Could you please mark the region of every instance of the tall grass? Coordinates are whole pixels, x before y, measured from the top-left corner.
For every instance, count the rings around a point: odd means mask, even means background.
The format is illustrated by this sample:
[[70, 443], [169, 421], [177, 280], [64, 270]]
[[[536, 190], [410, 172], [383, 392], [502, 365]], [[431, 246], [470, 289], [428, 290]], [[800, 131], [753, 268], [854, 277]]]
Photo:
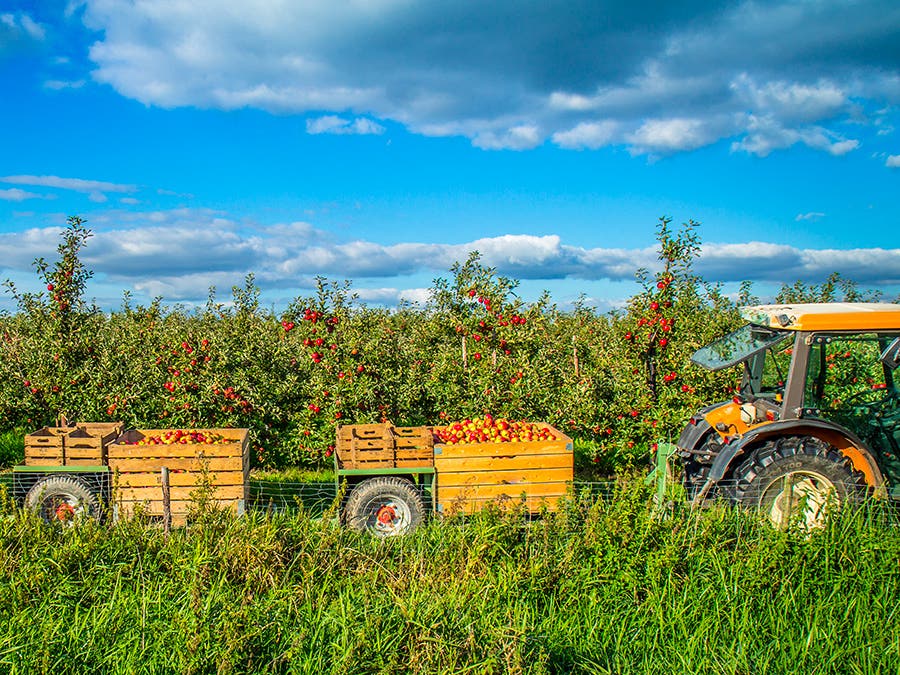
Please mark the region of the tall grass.
[[527, 524], [520, 515], [487, 514], [461, 522], [431, 523], [410, 537], [386, 541], [367, 538], [303, 513], [236, 519], [210, 516], [166, 539], [160, 531], [137, 522], [59, 529], [16, 514], [0, 520], [0, 668], [3, 672], [222, 673], [265, 672], [331, 673], [896, 673], [900, 667], [900, 530], [882, 508], [842, 514], [811, 535], [773, 531], [752, 514], [731, 509], [655, 514], [642, 487], [628, 484], [611, 501], [573, 501], [557, 514]]
[[0, 469], [6, 468], [15, 464], [20, 464], [24, 459], [24, 431], [17, 429], [0, 431]]

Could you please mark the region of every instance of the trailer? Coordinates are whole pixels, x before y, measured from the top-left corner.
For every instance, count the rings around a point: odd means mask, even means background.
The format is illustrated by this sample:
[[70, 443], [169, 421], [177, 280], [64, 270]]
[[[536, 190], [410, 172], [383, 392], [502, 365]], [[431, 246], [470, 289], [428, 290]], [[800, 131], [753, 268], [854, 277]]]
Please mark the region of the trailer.
[[82, 518], [122, 520], [138, 515], [177, 526], [185, 524], [192, 510], [201, 506], [230, 510], [239, 515], [245, 511], [249, 495], [249, 446], [247, 429], [144, 429], [124, 430], [122, 422], [66, 424], [64, 420], [59, 426], [45, 427], [25, 436], [25, 463], [13, 468], [12, 496], [18, 504], [39, 514], [44, 520], [69, 522]]
[[[478, 442], [441, 442], [434, 426], [399, 427], [387, 422], [382, 424], [339, 426], [336, 437], [335, 470], [339, 493], [345, 495], [341, 507], [342, 520], [350, 528], [380, 536], [394, 536], [412, 531], [430, 515], [440, 517], [457, 514], [471, 514], [490, 506], [521, 509], [530, 514], [557, 509], [559, 498], [567, 493], [573, 481], [574, 459], [572, 439], [547, 424], [535, 425], [546, 431], [539, 440], [524, 440], [517, 438]], [[474, 428], [481, 420], [466, 420]]]

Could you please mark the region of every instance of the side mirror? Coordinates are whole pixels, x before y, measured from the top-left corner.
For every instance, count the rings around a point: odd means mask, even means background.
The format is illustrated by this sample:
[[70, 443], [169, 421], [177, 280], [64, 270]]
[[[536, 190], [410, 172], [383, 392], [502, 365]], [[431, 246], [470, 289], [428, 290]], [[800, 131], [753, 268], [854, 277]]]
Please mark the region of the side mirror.
[[891, 370], [897, 369], [900, 364], [900, 338], [896, 338], [882, 353], [878, 359]]

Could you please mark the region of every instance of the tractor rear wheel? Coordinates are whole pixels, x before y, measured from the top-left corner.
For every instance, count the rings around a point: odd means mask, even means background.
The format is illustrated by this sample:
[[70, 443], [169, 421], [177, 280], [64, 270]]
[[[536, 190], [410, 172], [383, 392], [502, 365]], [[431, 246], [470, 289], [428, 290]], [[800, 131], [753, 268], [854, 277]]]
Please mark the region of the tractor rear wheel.
[[815, 437], [785, 437], [772, 440], [764, 444], [735, 470], [733, 496], [740, 503], [761, 509], [776, 527], [785, 528], [794, 522], [806, 530], [822, 526], [828, 507], [840, 507], [859, 500], [866, 494], [867, 487], [862, 473], [854, 469], [851, 462], [832, 446]]
[[396, 477], [378, 477], [363, 481], [353, 488], [344, 507], [344, 520], [349, 527], [357, 531], [370, 533], [376, 536], [383, 537], [401, 535], [413, 531], [424, 520], [425, 508], [421, 495], [414, 485], [408, 480]]
[[70, 525], [84, 518], [100, 519], [101, 509], [100, 499], [94, 490], [83, 481], [76, 477], [64, 476], [51, 476], [36, 483], [28, 492], [25, 499], [25, 506], [47, 522], [55, 522]]

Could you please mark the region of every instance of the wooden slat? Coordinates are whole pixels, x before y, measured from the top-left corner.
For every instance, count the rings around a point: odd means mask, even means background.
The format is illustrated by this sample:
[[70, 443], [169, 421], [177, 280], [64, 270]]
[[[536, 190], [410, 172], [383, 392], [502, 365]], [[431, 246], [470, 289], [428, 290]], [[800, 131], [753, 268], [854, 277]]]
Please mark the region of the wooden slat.
[[460, 487], [452, 487], [444, 489], [438, 486], [437, 498], [440, 503], [460, 498], [467, 499], [490, 499], [505, 495], [511, 498], [520, 498], [524, 493], [526, 497], [543, 496], [559, 496], [566, 492], [568, 485], [564, 482], [551, 482], [549, 483], [533, 483], [525, 485], [471, 485]]
[[573, 457], [572, 452], [558, 454], [542, 455], [507, 455], [503, 454], [472, 457], [436, 457], [435, 463], [440, 469], [442, 475], [455, 472], [524, 469], [537, 467], [548, 468], [573, 468]]
[[[138, 508], [148, 516], [162, 516], [162, 501], [133, 501], [123, 500], [115, 504], [119, 518], [127, 518], [132, 516]], [[173, 519], [173, 525], [185, 525], [185, 516], [192, 508], [196, 508], [196, 504], [190, 500], [173, 500], [171, 504]], [[219, 506], [234, 511], [238, 510], [238, 500], [220, 502]]]
[[[114, 486], [118, 488], [151, 487], [161, 485], [161, 472], [141, 472], [143, 473], [121, 474], [114, 477]], [[214, 478], [215, 486], [234, 485], [243, 486], [245, 482], [242, 471], [221, 471], [210, 475]], [[195, 472], [170, 472], [169, 477], [170, 485], [174, 487], [197, 487], [199, 475]]]
[[[153, 486], [151, 487], [118, 487], [114, 501], [130, 501], [161, 500], [161, 487]], [[210, 492], [210, 499], [217, 502], [235, 499], [243, 499], [245, 495], [243, 485], [215, 485], [215, 490]], [[194, 485], [190, 486], [171, 486], [171, 498], [173, 502], [180, 501], [189, 501], [192, 494], [203, 488]]]
[[109, 460], [109, 467], [113, 472], [126, 473], [152, 472], [159, 471], [164, 465], [172, 471], [178, 470], [196, 472], [206, 470], [211, 472], [228, 471], [238, 471], [242, 470], [243, 459], [238, 457], [200, 459], [196, 458], [111, 458]]
[[65, 462], [65, 466], [99, 466], [103, 465], [102, 458], [98, 456], [96, 457], [74, 458], [70, 457], [66, 457]]
[[55, 457], [26, 457], [26, 466], [63, 466], [63, 460], [62, 456], [57, 456]]
[[129, 445], [111, 444], [107, 450], [108, 457], [122, 460], [133, 459], [162, 458], [193, 458], [198, 457], [217, 458], [234, 458], [240, 460], [244, 453], [241, 445], [234, 443], [226, 444], [182, 444], [160, 445]]
[[448, 458], [466, 457], [505, 456], [560, 454], [571, 454], [572, 450], [566, 448], [567, 440], [555, 440], [553, 441], [534, 441], [528, 442], [516, 441], [497, 443], [454, 444], [450, 445], [440, 444], [435, 445], [435, 459], [436, 463]]
[[[519, 497], [507, 500], [493, 498], [485, 499], [470, 499], [442, 502], [438, 502], [441, 515], [448, 516], [459, 514], [473, 514], [485, 508], [489, 505], [494, 505], [502, 510], [520, 508], [523, 503]], [[545, 508], [552, 512], [558, 510], [558, 496], [548, 496], [544, 497], [529, 497], [524, 501], [525, 510], [531, 513], [536, 513]]]
[[45, 457], [57, 457], [62, 458], [62, 446], [40, 446], [36, 447], [32, 446], [26, 446], [25, 451], [27, 457], [34, 457], [38, 458]]
[[453, 487], [479, 486], [496, 485], [520, 486], [522, 491], [530, 493], [531, 486], [537, 484], [556, 483], [565, 484], [573, 479], [573, 473], [571, 468], [563, 467], [561, 468], [542, 468], [520, 469], [505, 471], [490, 471], [447, 473], [442, 472], [437, 475], [437, 487], [439, 491]]

